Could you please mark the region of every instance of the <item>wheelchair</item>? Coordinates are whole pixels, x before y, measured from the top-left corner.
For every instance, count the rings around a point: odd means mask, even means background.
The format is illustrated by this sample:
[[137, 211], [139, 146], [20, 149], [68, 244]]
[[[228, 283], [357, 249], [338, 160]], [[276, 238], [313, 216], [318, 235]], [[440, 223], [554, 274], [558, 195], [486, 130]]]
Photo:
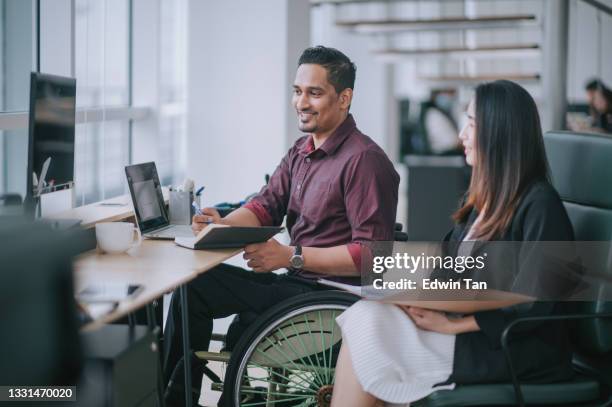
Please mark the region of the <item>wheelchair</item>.
[[[331, 289], [323, 289], [289, 298], [259, 315], [252, 313], [244, 313], [235, 318], [226, 335], [213, 334], [212, 339], [225, 343], [224, 350], [217, 352], [196, 351], [195, 356], [202, 360], [227, 363], [225, 381], [208, 371], [207, 375], [212, 382], [211, 390], [224, 391], [225, 402], [233, 406], [310, 406], [325, 407], [330, 405], [333, 391], [334, 371], [341, 344], [341, 331], [334, 320], [360, 298], [356, 295], [343, 291]], [[395, 224], [395, 241], [407, 241], [407, 235], [401, 231], [402, 224]]]

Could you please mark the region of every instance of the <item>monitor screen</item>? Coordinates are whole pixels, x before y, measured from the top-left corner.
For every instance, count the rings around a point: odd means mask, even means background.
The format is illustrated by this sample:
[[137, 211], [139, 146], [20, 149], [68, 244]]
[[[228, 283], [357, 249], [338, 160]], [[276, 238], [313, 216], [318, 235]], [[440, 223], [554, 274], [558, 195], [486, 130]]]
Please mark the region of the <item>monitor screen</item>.
[[74, 175], [76, 79], [32, 72], [31, 77], [30, 100], [28, 182], [28, 192], [35, 196], [39, 194], [69, 187], [73, 184]]

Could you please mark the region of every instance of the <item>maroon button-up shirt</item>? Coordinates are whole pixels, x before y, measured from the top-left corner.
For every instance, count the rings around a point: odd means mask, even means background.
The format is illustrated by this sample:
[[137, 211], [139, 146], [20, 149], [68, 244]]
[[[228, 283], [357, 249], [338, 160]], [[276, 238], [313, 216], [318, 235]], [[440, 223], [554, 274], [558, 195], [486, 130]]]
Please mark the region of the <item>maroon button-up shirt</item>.
[[[280, 225], [285, 217], [292, 244], [300, 244], [306, 247], [331, 247], [346, 244], [359, 271], [361, 264], [361, 245], [370, 241], [393, 241], [398, 195], [399, 176], [383, 150], [372, 140], [358, 130], [354, 118], [350, 115], [318, 149], [314, 148], [312, 136], [305, 136], [297, 140], [277, 168], [266, 186], [245, 206], [257, 216], [262, 225]], [[314, 278], [323, 276], [305, 270], [299, 273], [303, 277]]]

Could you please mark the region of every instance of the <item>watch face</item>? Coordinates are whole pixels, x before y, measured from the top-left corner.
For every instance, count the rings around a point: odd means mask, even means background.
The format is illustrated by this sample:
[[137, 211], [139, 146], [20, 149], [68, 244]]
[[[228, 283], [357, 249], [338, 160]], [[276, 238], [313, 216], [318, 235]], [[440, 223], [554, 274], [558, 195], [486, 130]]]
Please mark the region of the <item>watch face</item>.
[[290, 262], [291, 266], [296, 269], [300, 269], [303, 267], [304, 263], [303, 257], [300, 255], [295, 255], [291, 257]]

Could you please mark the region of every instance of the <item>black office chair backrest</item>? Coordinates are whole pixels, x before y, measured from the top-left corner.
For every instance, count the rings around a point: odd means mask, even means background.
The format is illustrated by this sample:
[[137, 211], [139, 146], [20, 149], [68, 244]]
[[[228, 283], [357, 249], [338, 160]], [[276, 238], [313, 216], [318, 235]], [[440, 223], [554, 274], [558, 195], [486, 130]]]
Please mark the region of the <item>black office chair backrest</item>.
[[52, 231], [48, 226], [16, 219], [0, 218], [0, 330], [0, 347], [2, 356], [0, 360], [0, 385], [67, 385], [75, 382], [80, 372], [81, 361], [72, 278], [71, 258], [75, 247], [70, 236]]
[[[563, 200], [573, 226], [577, 241], [612, 241], [612, 137], [559, 131], [546, 133], [544, 139], [550, 166], [553, 184]], [[612, 321], [599, 319], [580, 322], [576, 327], [577, 343], [581, 351], [593, 354], [603, 354], [612, 352]], [[580, 310], [586, 312], [612, 311], [612, 303], [604, 301], [605, 298], [603, 288], [597, 301], [580, 304]]]

